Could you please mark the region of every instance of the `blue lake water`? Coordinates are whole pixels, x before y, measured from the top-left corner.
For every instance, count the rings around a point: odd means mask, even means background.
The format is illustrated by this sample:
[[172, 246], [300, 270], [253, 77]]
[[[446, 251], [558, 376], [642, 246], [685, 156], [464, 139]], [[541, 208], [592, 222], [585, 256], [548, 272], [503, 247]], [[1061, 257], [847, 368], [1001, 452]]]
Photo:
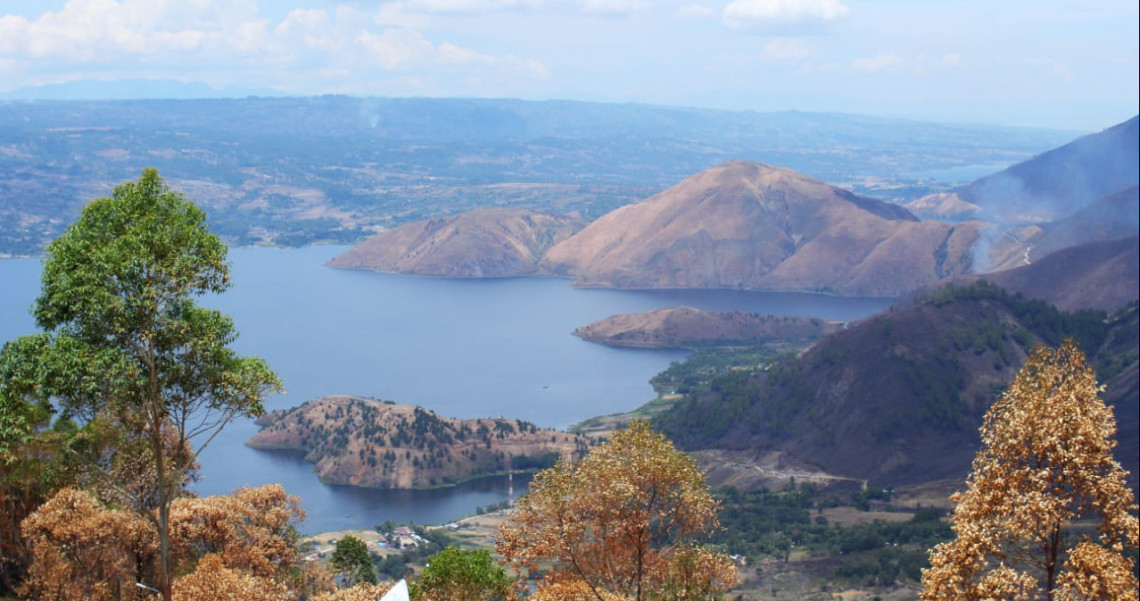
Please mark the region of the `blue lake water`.
[[[355, 394], [421, 405], [445, 416], [461, 418], [502, 416], [560, 429], [589, 417], [633, 409], [655, 396], [647, 380], [686, 354], [679, 351], [614, 349], [586, 342], [570, 335], [575, 328], [608, 316], [682, 304], [712, 310], [743, 310], [847, 320], [861, 318], [886, 306], [887, 300], [840, 298], [803, 294], [726, 291], [626, 291], [573, 289], [566, 280], [542, 278], [475, 280], [415, 277], [326, 268], [323, 263], [347, 247], [313, 247], [297, 249], [237, 248], [230, 251], [233, 287], [224, 295], [202, 301], [232, 316], [241, 335], [235, 345], [241, 353], [263, 356], [280, 375], [288, 392], [267, 401], [267, 409], [288, 408], [325, 394]], [[449, 489], [426, 491], [365, 490], [321, 484], [297, 454], [257, 451], [243, 445], [258, 429], [251, 421], [241, 420], [229, 425], [201, 456], [203, 480], [196, 487], [201, 494], [227, 493], [239, 486], [278, 482], [301, 499], [309, 516], [301, 530], [308, 532], [371, 527], [386, 520], [442, 523], [507, 499], [506, 478], [490, 478]], [[29, 309], [39, 290], [39, 260], [4, 260], [0, 262], [0, 342], [35, 330]], [[525, 482], [516, 481], [516, 492], [525, 491]]]

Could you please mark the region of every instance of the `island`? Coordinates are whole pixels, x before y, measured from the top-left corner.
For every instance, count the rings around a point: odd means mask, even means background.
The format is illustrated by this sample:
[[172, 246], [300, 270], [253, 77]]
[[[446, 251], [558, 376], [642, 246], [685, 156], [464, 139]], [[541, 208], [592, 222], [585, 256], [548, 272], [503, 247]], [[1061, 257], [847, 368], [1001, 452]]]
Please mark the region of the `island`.
[[640, 313], [613, 316], [576, 329], [574, 335], [593, 342], [613, 346], [643, 348], [690, 348], [704, 346], [721, 346], [731, 344], [757, 344], [790, 341], [812, 341], [843, 328], [844, 323], [820, 318], [770, 315], [742, 311], [714, 312], [688, 307], [669, 307]]
[[257, 420], [262, 429], [246, 443], [258, 449], [304, 452], [306, 460], [314, 463], [314, 471], [323, 482], [369, 488], [414, 489], [448, 486], [472, 479], [515, 471], [532, 471], [552, 466], [560, 457], [572, 460], [584, 456], [593, 443], [589, 438], [536, 426], [525, 421], [495, 418], [461, 420], [444, 417], [416, 406], [354, 396], [338, 395], [317, 398], [292, 409], [269, 412]]

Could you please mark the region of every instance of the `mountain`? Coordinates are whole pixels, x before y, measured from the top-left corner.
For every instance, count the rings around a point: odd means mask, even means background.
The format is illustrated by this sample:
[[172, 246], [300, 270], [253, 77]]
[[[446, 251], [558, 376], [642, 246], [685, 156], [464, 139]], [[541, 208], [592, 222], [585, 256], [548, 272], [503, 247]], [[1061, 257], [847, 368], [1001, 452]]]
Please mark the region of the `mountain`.
[[825, 338], [803, 354], [762, 371], [730, 373], [711, 382], [712, 393], [683, 402], [658, 419], [658, 426], [682, 448], [748, 451], [762, 455], [776, 451], [840, 477], [867, 480], [877, 485], [903, 485], [944, 479], [963, 480], [979, 445], [978, 430], [985, 412], [1013, 378], [1034, 344], [1058, 345], [1064, 337], [1075, 336], [1109, 387], [1104, 397], [1115, 405], [1120, 428], [1117, 456], [1136, 478], [1138, 463], [1136, 372], [1137, 352], [1137, 304], [1108, 320], [1102, 312], [1063, 313], [1041, 301], [1021, 299], [991, 284], [982, 281], [965, 288], [948, 286], [909, 306], [899, 306]]
[[1063, 310], [1094, 309], [1114, 311], [1136, 298], [1140, 283], [1140, 238], [1132, 237], [1123, 239], [1088, 243], [1059, 250], [1026, 266], [975, 276], [965, 276], [962, 281], [985, 279], [1007, 290], [1029, 297], [1043, 300]]
[[419, 221], [376, 234], [328, 262], [329, 266], [411, 274], [456, 277], [500, 277], [536, 274], [540, 259], [551, 246], [568, 238], [583, 227], [586, 223], [574, 217], [554, 216], [523, 209], [477, 209], [457, 216]]
[[442, 417], [418, 407], [350, 396], [328, 396], [309, 401], [296, 408], [270, 412], [258, 420], [263, 429], [246, 443], [255, 448], [302, 451], [323, 482], [372, 488], [393, 488], [404, 489], [443, 486], [482, 476], [505, 473], [509, 468], [520, 471], [548, 467], [560, 458], [580, 457], [590, 444], [587, 439], [557, 431], [538, 428], [526, 422], [502, 419], [459, 420]]
[[634, 314], [612, 316], [576, 329], [574, 334], [590, 341], [613, 346], [643, 348], [690, 348], [696, 346], [736, 344], [752, 344], [790, 340], [813, 340], [843, 328], [843, 323], [816, 318], [769, 315], [741, 311], [715, 312], [686, 307], [670, 307]]
[[970, 222], [954, 226], [936, 222], [922, 222], [902, 207], [864, 198], [787, 169], [741, 161], [733, 161], [699, 173], [646, 200], [608, 213], [569, 239], [552, 247], [541, 264], [547, 271], [576, 278], [578, 285], [592, 287], [649, 288], [732, 288], [807, 291], [859, 296], [897, 296], [925, 283], [966, 272], [972, 263], [968, 252], [982, 224]]
[[920, 199], [910, 206], [923, 209], [928, 204], [932, 213], [961, 214], [972, 204], [979, 209], [968, 216], [1002, 224], [1035, 223], [1056, 221], [1076, 212], [1098, 198], [1137, 185], [1140, 177], [1140, 115], [1101, 132], [1085, 136], [1001, 171], [974, 181], [956, 194], [956, 198], [945, 197]]

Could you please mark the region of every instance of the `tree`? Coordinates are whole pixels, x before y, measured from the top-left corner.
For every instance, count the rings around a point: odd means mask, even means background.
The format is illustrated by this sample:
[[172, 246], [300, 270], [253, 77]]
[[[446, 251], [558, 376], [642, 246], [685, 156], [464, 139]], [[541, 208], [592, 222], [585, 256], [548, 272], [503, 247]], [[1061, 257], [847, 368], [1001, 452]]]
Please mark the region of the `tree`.
[[410, 588], [411, 597], [417, 601], [504, 601], [510, 597], [513, 591], [512, 582], [503, 569], [496, 565], [488, 549], [466, 551], [451, 546], [430, 558], [427, 566], [418, 576]]
[[[111, 197], [96, 199], [84, 208], [78, 221], [47, 247], [42, 286], [34, 311], [38, 326], [45, 331], [5, 345], [0, 397], [7, 404], [21, 403], [60, 408], [65, 415], [78, 414], [88, 423], [111, 422], [122, 434], [121, 447], [110, 456], [110, 463], [145, 450], [151, 489], [141, 493], [128, 486], [117, 487], [140, 513], [153, 521], [159, 536], [158, 585], [165, 601], [171, 600], [170, 537], [170, 504], [183, 490], [198, 454], [228, 422], [239, 416], [255, 416], [263, 413], [262, 398], [281, 387], [276, 375], [258, 358], [237, 356], [229, 346], [237, 336], [232, 321], [219, 312], [196, 306], [193, 297], [222, 292], [230, 285], [224, 244], [206, 228], [204, 212], [165, 185], [154, 169], [146, 169], [138, 180], [116, 187]], [[26, 419], [3, 424], [9, 438], [27, 431]], [[114, 470], [102, 465], [105, 476]]]
[[[575, 466], [563, 461], [537, 475], [509, 521], [501, 526], [496, 549], [521, 578], [537, 575], [542, 567], [550, 566], [542, 579], [542, 588], [553, 587], [579, 595], [584, 589], [597, 601], [620, 598], [642, 601], [665, 598], [692, 601], [711, 598], [735, 584], [735, 567], [726, 556], [701, 549], [693, 543], [718, 527], [717, 504], [710, 495], [703, 478], [692, 459], [674, 448], [669, 440], [652, 430], [647, 422], [639, 420], [614, 435], [611, 441], [597, 448]], [[547, 598], [558, 599], [556, 593], [539, 591]]]
[[[956, 539], [936, 546], [930, 553], [931, 567], [923, 572], [923, 601], [994, 599], [1138, 599], [1133, 561], [1125, 556], [1125, 549], [1138, 547], [1138, 526], [1134, 496], [1126, 484], [1126, 473], [1112, 457], [1116, 427], [1112, 411], [1103, 403], [1093, 370], [1073, 341], [1067, 340], [1057, 349], [1037, 348], [1007, 390], [988, 412], [981, 428], [982, 447], [975, 458], [966, 491], [953, 496], [956, 506], [951, 520]], [[1076, 520], [1096, 522], [1096, 534], [1083, 536], [1071, 548], [1069, 526]]]
[[336, 572], [345, 576], [349, 586], [361, 582], [375, 585], [377, 579], [371, 557], [367, 549], [365, 541], [350, 535], [338, 540], [335, 551], [329, 561]]

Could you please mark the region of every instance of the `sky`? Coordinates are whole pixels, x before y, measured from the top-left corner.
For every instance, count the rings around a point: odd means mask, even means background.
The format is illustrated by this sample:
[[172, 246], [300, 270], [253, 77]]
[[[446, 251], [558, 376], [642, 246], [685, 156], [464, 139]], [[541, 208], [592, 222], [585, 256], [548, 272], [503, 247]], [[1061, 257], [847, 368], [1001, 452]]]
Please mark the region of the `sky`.
[[1019, 125], [1097, 131], [1140, 113], [1140, 1], [1092, 0], [403, 0], [0, 0], [0, 98], [23, 89], [78, 81], [165, 80], [209, 85], [220, 95], [255, 94], [466, 97], [582, 100], [733, 109], [843, 112], [942, 121]]

